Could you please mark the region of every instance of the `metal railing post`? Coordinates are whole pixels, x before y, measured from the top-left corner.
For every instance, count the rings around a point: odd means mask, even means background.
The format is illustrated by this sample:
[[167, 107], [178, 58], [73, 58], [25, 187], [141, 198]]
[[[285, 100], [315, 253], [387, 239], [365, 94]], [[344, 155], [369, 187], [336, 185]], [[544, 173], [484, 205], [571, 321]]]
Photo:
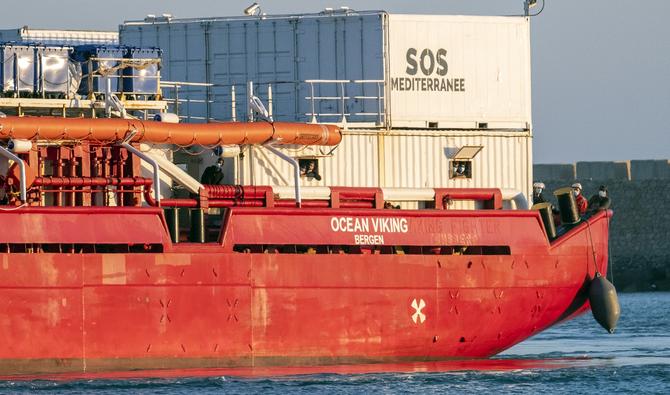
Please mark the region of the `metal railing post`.
[[273, 116], [273, 107], [272, 88], [270, 82], [268, 85], [268, 89], [267, 93], [268, 97], [268, 114], [271, 120]]
[[175, 84], [174, 87], [174, 101], [175, 99], [174, 107], [175, 115], [176, 113], [178, 117], [179, 115], [179, 85]]
[[14, 76], [14, 97], [19, 97], [19, 85], [18, 64], [18, 54], [15, 53], [14, 56], [13, 68]]
[[317, 123], [317, 119], [315, 111], [315, 104], [314, 87], [314, 83], [309, 81], [311, 93], [311, 112], [312, 114], [310, 122], [313, 123]]
[[111, 118], [111, 100], [112, 102], [111, 95], [111, 80], [107, 79], [106, 81], [105, 92], [105, 110], [106, 116], [107, 118]]
[[345, 106], [345, 93], [344, 82], [340, 82], [341, 105], [341, 117], [342, 115], [340, 122], [342, 123], [346, 123]]
[[236, 120], [236, 93], [235, 84], [231, 85], [231, 119], [234, 123]]
[[41, 98], [46, 98], [45, 80], [43, 62], [44, 64], [43, 58], [43, 54], [39, 53], [38, 56], [37, 63], [35, 66], [38, 71], [39, 77], [39, 79], [38, 92], [35, 92], [39, 94], [41, 93]]
[[272, 141], [263, 145], [266, 148], [279, 157], [287, 162], [293, 166], [294, 172], [294, 185], [295, 195], [296, 207], [301, 207], [301, 195], [300, 174], [299, 163], [294, 158], [290, 157], [272, 146]]
[[154, 198], [158, 207], [160, 207], [160, 168], [156, 160], [147, 155], [130, 144], [131, 139], [137, 134], [137, 130], [132, 130], [127, 134], [125, 139], [117, 144], [137, 156], [148, 163], [153, 167]]
[[247, 121], [252, 122], [254, 121], [253, 110], [250, 105], [250, 102], [253, 97], [254, 94], [253, 89], [253, 82], [248, 80], [247, 85]]
[[92, 99], [93, 93], [94, 92], [93, 85], [93, 63], [92, 59], [88, 59], [88, 73], [87, 77], [88, 83], [88, 99]]
[[382, 124], [382, 113], [381, 94], [382, 87], [381, 86], [381, 82], [377, 82], [377, 93], [378, 113], [378, 119], [377, 123], [380, 127]]

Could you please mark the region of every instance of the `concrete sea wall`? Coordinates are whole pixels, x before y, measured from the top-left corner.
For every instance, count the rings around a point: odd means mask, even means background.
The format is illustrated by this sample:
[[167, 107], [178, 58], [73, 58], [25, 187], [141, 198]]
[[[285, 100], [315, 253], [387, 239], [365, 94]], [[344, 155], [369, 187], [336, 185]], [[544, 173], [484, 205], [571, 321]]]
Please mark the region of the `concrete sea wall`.
[[553, 198], [552, 191], [563, 186], [568, 186], [578, 180], [583, 186], [585, 196], [588, 198], [597, 192], [598, 187], [602, 184], [607, 185], [614, 212], [610, 233], [610, 252], [615, 284], [619, 290], [630, 291], [670, 290], [670, 160], [632, 160], [617, 162], [578, 162], [574, 164], [534, 164], [534, 180], [544, 182], [547, 187], [546, 192], [547, 197]]

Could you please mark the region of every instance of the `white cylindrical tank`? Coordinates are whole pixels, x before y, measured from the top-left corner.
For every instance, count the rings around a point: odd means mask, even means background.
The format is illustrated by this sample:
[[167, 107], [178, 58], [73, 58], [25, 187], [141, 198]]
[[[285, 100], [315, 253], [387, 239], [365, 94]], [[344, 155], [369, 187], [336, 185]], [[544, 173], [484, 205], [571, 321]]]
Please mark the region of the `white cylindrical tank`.
[[169, 123], [179, 123], [180, 121], [179, 117], [177, 114], [173, 113], [165, 113], [161, 112], [163, 113], [158, 113], [154, 115], [154, 121]]
[[219, 146], [216, 153], [221, 157], [226, 158], [232, 158], [236, 157], [240, 154], [241, 150], [240, 146], [238, 145], [222, 145], [224, 146]]
[[7, 148], [14, 153], [29, 153], [32, 148], [32, 142], [28, 140], [15, 139], [11, 139], [8, 143]]

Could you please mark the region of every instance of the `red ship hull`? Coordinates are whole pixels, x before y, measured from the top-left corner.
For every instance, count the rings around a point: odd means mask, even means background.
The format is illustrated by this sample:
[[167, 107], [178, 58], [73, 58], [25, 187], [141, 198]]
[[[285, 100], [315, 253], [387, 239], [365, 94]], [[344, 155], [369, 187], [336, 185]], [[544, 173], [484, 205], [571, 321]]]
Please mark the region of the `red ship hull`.
[[160, 208], [50, 208], [26, 207], [0, 213], [5, 233], [0, 238], [6, 252], [0, 253], [0, 337], [6, 341], [0, 352], [0, 376], [25, 375], [81, 374], [138, 370], [236, 369], [280, 367], [306, 367], [347, 364], [396, 363], [489, 357], [557, 323], [587, 310], [588, 284], [597, 271], [606, 273], [609, 212], [600, 212], [549, 243], [537, 211], [479, 210], [474, 211], [331, 209], [231, 208], [225, 217], [217, 244], [172, 243]]

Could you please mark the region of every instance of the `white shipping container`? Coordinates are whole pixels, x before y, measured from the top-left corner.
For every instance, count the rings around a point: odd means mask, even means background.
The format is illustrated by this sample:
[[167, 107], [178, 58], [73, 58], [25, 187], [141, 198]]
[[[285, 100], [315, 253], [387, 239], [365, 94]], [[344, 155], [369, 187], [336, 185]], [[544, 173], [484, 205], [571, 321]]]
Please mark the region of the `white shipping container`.
[[[275, 119], [284, 120], [360, 123], [392, 128], [488, 128], [531, 129], [529, 19], [524, 17], [396, 15], [380, 11], [345, 11], [314, 14], [194, 19], [150, 18], [143, 21], [129, 21], [120, 26], [121, 44], [137, 46], [156, 46], [163, 49], [163, 76], [165, 80], [207, 83], [213, 86], [181, 88], [179, 112], [189, 120], [224, 119], [246, 119], [247, 81], [255, 81], [256, 87], [254, 93], [264, 101], [269, 101], [268, 86], [272, 89], [272, 109]], [[234, 85], [236, 109], [232, 111]], [[169, 97], [175, 93], [168, 90], [163, 93]]]
[[[498, 188], [518, 191], [530, 199], [532, 178], [532, 139], [530, 133], [521, 133], [502, 130], [489, 131], [481, 133], [447, 130], [428, 133], [424, 130], [411, 130], [407, 129], [380, 133], [376, 130], [344, 131], [343, 142], [329, 155], [311, 155], [315, 152], [327, 154], [331, 148], [299, 151], [285, 150], [289, 156], [318, 160], [320, 180], [307, 177], [301, 178], [301, 186], [347, 186], [401, 188]], [[293, 173], [290, 165], [262, 147], [255, 147], [253, 155], [246, 155], [241, 168], [242, 179], [231, 174], [226, 177], [238, 183], [279, 186], [293, 186]], [[464, 147], [482, 147], [471, 159], [471, 177], [453, 177], [452, 168], [455, 154]]]
[[[385, 14], [374, 12], [350, 14], [244, 17], [189, 19], [149, 19], [145, 21], [127, 22], [120, 26], [120, 41], [125, 45], [160, 47], [163, 51], [162, 76], [164, 80], [215, 84], [213, 87], [191, 87], [179, 91], [179, 98], [185, 100], [178, 111], [189, 120], [220, 119], [246, 119], [247, 81], [254, 81], [258, 88], [254, 93], [267, 103], [267, 88], [270, 83], [273, 89], [273, 113], [276, 119], [310, 121], [311, 103], [305, 98], [313, 92], [316, 97], [337, 97], [341, 91], [341, 84], [332, 82], [309, 83], [308, 80], [382, 80], [384, 67], [383, 22]], [[326, 115], [318, 121], [338, 121], [337, 114], [341, 113], [341, 100], [321, 98], [315, 105], [315, 112]], [[378, 83], [347, 83], [345, 87], [349, 96], [378, 95]], [[347, 113], [379, 113], [377, 100], [347, 101]], [[232, 115], [231, 96], [232, 85], [236, 87], [236, 113]], [[173, 93], [168, 89], [163, 93], [168, 97]]]
[[[352, 134], [348, 133], [338, 147], [307, 147], [294, 149], [282, 147], [277, 147], [291, 157], [298, 159], [317, 160], [319, 173], [321, 180], [308, 177], [301, 178], [301, 185], [308, 186], [357, 186], [364, 187], [380, 185], [378, 166], [379, 160], [378, 143], [378, 133], [374, 131], [363, 131]], [[262, 147], [248, 146], [249, 150], [242, 161], [236, 159], [235, 173], [226, 174], [225, 180], [235, 180], [235, 184], [245, 184], [283, 186], [294, 186], [293, 169], [289, 163], [281, 159]]]
[[388, 47], [390, 66], [386, 77], [390, 79], [390, 109], [392, 126], [429, 127], [432, 123], [435, 127], [472, 128], [531, 128], [530, 43], [528, 17], [510, 17], [398, 15], [392, 14], [388, 16]]
[[48, 45], [66, 45], [70, 46], [91, 44], [108, 45], [117, 45], [119, 42], [119, 32], [107, 31], [68, 30], [33, 29], [26, 26], [16, 29], [4, 29], [0, 30], [0, 41], [4, 42], [37, 43]]
[[[466, 188], [490, 188], [513, 189], [530, 196], [531, 191], [532, 175], [530, 171], [532, 162], [532, 140], [529, 134], [521, 135], [504, 131], [493, 131], [480, 134], [456, 131], [444, 133], [428, 134], [413, 132], [394, 133], [384, 137], [384, 148], [385, 158], [383, 172], [383, 186], [388, 187], [430, 188], [435, 187]], [[483, 147], [472, 159], [472, 178], [452, 178], [450, 163], [457, 152], [464, 147]]]

